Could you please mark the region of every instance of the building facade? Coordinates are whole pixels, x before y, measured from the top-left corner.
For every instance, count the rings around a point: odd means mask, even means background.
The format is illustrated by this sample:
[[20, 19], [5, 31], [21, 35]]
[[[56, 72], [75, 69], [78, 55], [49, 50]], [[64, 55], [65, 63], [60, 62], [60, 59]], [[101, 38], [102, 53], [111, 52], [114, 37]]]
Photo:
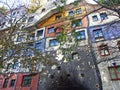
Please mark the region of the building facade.
[[[119, 27], [120, 25], [119, 18], [117, 17], [115, 12], [102, 8], [94, 12], [91, 12], [100, 7], [96, 5], [90, 5], [84, 1], [76, 5], [70, 4], [65, 7], [60, 12], [53, 3], [54, 0], [50, 1], [44, 5], [34, 13], [25, 16], [19, 30], [16, 31], [12, 37], [13, 37], [14, 44], [19, 47], [13, 48], [14, 50], [8, 50], [10, 52], [4, 57], [2, 73], [18, 73], [16, 74], [1, 74], [0, 78], [1, 90], [39, 90], [43, 88], [42, 90], [49, 88], [53, 90], [55, 89], [54, 84], [58, 87], [64, 87], [64, 83], [60, 83], [55, 81], [57, 76], [61, 80], [64, 80], [62, 76], [67, 76], [68, 80], [77, 82], [78, 86], [82, 85], [88, 90], [119, 90], [120, 84], [119, 78], [120, 70], [120, 32]], [[40, 73], [45, 72], [44, 74], [47, 74], [47, 78], [46, 80], [39, 76], [39, 74], [33, 73], [28, 73], [31, 71], [36, 71]], [[6, 26], [4, 22], [0, 23], [1, 27], [0, 33], [1, 32], [5, 31], [6, 34], [9, 30]], [[21, 47], [25, 48], [21, 50], [20, 49], [19, 53], [12, 55], [15, 50]], [[18, 11], [12, 13], [13, 18], [15, 14], [19, 14]], [[6, 59], [6, 57], [11, 56], [11, 55], [15, 57]], [[16, 21], [18, 19], [12, 19], [12, 23]], [[43, 59], [45, 55], [50, 55], [45, 59]], [[48, 63], [52, 65], [51, 67], [45, 63]], [[62, 6], [61, 2], [58, 4]], [[50, 60], [55, 62], [51, 63]], [[56, 66], [56, 62], [59, 66]], [[75, 89], [74, 84], [72, 84]], [[43, 60], [47, 60], [46, 62]], [[45, 67], [43, 63], [46, 65]], [[28, 72], [27, 73], [22, 72]]]
[[[89, 23], [89, 34], [91, 41], [92, 49], [94, 53], [94, 55], [96, 59], [97, 65], [99, 69], [102, 82], [103, 90], [119, 90], [119, 58], [120, 58], [119, 55], [120, 54], [119, 49], [119, 43], [118, 45], [120, 38], [119, 26], [120, 24], [118, 20], [120, 19], [115, 15], [117, 14], [109, 10], [103, 10], [101, 11], [95, 12], [92, 14], [88, 15]], [[111, 13], [113, 14], [110, 14]]]

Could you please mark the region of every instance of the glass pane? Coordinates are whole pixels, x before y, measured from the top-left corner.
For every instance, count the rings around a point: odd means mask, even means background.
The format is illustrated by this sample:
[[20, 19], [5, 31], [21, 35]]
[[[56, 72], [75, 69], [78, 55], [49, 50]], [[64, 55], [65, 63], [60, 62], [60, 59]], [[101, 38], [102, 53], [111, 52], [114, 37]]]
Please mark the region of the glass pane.
[[82, 25], [82, 21], [79, 21], [79, 25]]
[[118, 77], [120, 80], [120, 67], [118, 67], [117, 66], [116, 71], [118, 73]]
[[50, 46], [54, 46], [54, 43], [52, 42], [51, 41]]
[[43, 32], [43, 30], [39, 30], [41, 31], [37, 31], [37, 36], [42, 36]]
[[95, 30], [93, 31], [95, 38], [99, 38], [103, 36], [102, 30], [100, 29]]
[[104, 50], [101, 50], [100, 53], [102, 55], [104, 55]]
[[110, 70], [111, 79], [116, 79], [117, 78], [114, 71], [114, 68], [110, 68], [109, 72]]
[[68, 13], [68, 15], [73, 15], [74, 13], [73, 9], [72, 11], [71, 9]]
[[77, 36], [77, 39], [80, 39], [80, 36]]
[[102, 32], [99, 32], [99, 36], [103, 36]]
[[96, 15], [92, 17], [93, 19], [93, 21], [97, 21], [98, 19], [97, 15]]
[[107, 19], [107, 14], [105, 13], [101, 13], [100, 16], [102, 20]]
[[50, 28], [48, 28], [48, 32], [49, 34], [53, 32], [54, 32], [54, 27]]
[[76, 24], [74, 23], [73, 22], [72, 27], [76, 27]]
[[86, 37], [83, 35], [80, 37], [83, 39]]
[[105, 55], [108, 55], [109, 54], [108, 50], [105, 50]]
[[95, 38], [99, 37], [96, 33], [95, 35]]
[[55, 45], [58, 45], [58, 41], [55, 41]]
[[81, 9], [77, 9], [76, 12], [76, 14], [80, 14], [81, 13]]
[[80, 33], [83, 35], [86, 33], [83, 31]]

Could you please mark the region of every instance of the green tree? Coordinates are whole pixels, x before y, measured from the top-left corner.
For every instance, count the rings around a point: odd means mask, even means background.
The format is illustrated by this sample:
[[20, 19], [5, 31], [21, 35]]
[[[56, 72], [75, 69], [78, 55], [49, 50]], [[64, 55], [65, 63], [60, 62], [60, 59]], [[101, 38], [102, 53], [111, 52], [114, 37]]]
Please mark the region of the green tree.
[[[53, 66], [51, 65], [56, 64], [54, 61], [50, 61], [50, 56], [41, 52], [37, 51], [36, 48], [31, 46], [31, 45], [35, 43], [35, 40], [30, 40], [31, 35], [33, 31], [30, 30], [30, 28], [25, 28], [21, 26], [25, 24], [24, 20], [26, 19], [26, 18], [28, 14], [28, 8], [21, 5], [21, 4], [15, 7], [21, 7], [21, 8], [13, 8], [13, 4], [11, 7], [7, 2], [0, 2], [5, 6], [7, 7], [9, 12], [6, 14], [5, 14], [6, 12], [0, 15], [2, 16], [0, 20], [1, 26], [2, 27], [0, 31], [0, 57], [1, 67], [3, 67], [7, 72], [11, 68], [13, 69], [15, 64], [19, 64], [16, 66], [25, 70], [27, 69], [29, 70], [25, 72], [39, 72], [39, 69], [43, 68], [42, 65], [45, 66]], [[24, 13], [18, 11], [23, 7], [25, 9], [22, 9]], [[15, 16], [14, 10], [17, 14], [17, 16]], [[3, 8], [2, 11], [5, 11]], [[9, 22], [8, 23], [8, 24], [5, 23]], [[35, 27], [34, 31], [36, 29]]]

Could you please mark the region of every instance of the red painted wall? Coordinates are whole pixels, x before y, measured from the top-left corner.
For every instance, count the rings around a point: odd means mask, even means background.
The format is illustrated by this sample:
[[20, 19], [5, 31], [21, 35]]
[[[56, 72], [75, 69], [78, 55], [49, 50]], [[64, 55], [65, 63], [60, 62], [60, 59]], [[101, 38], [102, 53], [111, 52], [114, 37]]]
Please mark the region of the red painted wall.
[[[39, 77], [39, 75], [37, 74], [22, 74], [22, 73], [18, 75], [18, 80], [16, 86], [16, 90], [37, 90], [38, 83]], [[23, 87], [21, 86], [23, 77], [25, 75], [31, 75], [32, 77], [31, 85], [28, 87]]]
[[[15, 86], [11, 87], [10, 88], [10, 83], [12, 79], [17, 79], [17, 74], [1, 74], [0, 77], [0, 90], [14, 90]], [[3, 88], [3, 85], [6, 78], [8, 78], [8, 80], [7, 87], [5, 88]]]
[[[0, 77], [0, 90], [37, 90], [38, 83], [39, 77], [39, 75], [37, 74], [30, 74], [22, 73], [18, 73], [16, 74], [1, 74]], [[23, 77], [24, 75], [28, 75], [32, 76], [31, 85], [28, 87], [23, 87], [21, 86]], [[10, 83], [12, 79], [16, 79], [16, 81], [14, 87], [10, 87]], [[9, 78], [7, 85], [7, 87], [5, 88], [3, 88], [4, 83], [5, 79], [5, 78]]]

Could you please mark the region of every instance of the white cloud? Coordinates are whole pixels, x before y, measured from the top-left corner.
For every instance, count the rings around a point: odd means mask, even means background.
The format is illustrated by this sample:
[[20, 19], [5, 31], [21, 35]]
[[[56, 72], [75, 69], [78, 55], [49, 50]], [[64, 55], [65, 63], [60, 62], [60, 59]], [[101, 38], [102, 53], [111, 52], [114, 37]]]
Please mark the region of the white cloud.
[[98, 4], [93, 0], [85, 0], [89, 3], [92, 4]]
[[75, 1], [76, 0], [67, 0], [67, 4], [69, 4]]
[[[0, 2], [4, 2], [8, 4], [9, 6], [13, 8], [20, 5], [24, 5], [28, 6], [28, 5], [30, 1], [31, 0], [0, 0]], [[0, 6], [3, 6], [4, 4], [0, 3]], [[5, 6], [6, 6], [7, 5], [5, 5]]]

